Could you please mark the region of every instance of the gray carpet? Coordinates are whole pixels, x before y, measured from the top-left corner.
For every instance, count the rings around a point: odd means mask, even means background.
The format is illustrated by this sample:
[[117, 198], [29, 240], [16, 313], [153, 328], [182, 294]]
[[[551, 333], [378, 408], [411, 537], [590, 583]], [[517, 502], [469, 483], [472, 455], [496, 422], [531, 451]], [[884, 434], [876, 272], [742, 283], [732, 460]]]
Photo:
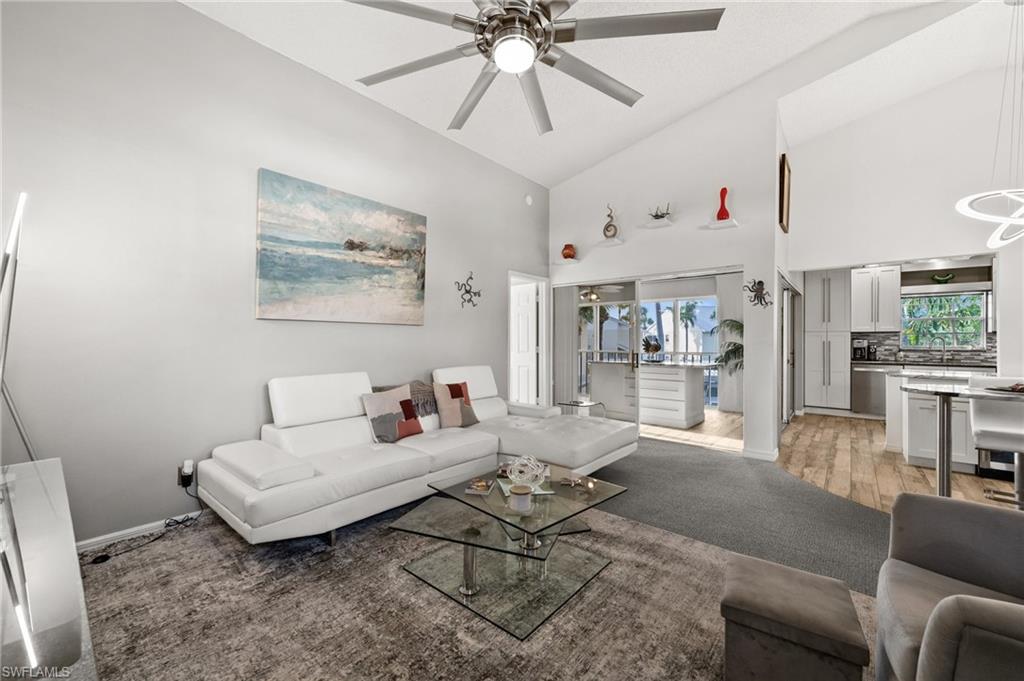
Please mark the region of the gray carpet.
[[832, 494], [796, 478], [772, 463], [650, 438], [641, 438], [638, 452], [594, 473], [598, 478], [626, 486], [631, 490], [603, 504], [600, 509], [734, 551], [844, 580], [856, 591], [874, 595], [878, 572], [888, 553], [889, 515]]
[[[336, 548], [311, 538], [251, 547], [216, 516], [208, 513], [195, 526], [173, 530], [159, 540], [94, 566], [84, 554], [82, 568], [99, 674], [104, 681], [241, 680], [433, 679], [542, 680], [604, 679], [710, 681], [722, 678], [723, 628], [719, 605], [727, 550], [595, 509], [583, 515], [594, 531], [560, 539], [612, 559], [612, 564], [524, 642], [520, 642], [402, 570], [401, 564], [436, 549], [437, 541], [387, 529], [399, 509], [341, 529]], [[874, 640], [874, 599], [859, 593], [853, 596], [869, 642]], [[104, 549], [113, 553], [143, 538]]]

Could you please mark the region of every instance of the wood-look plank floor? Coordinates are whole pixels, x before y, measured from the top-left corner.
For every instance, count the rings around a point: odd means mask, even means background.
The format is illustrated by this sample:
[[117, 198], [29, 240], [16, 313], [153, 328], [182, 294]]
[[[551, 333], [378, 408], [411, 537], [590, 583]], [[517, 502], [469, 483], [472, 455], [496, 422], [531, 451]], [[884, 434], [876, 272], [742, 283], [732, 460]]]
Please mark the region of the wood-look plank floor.
[[[837, 495], [888, 513], [895, 497], [900, 491], [934, 494], [936, 485], [935, 471], [906, 464], [900, 454], [885, 451], [884, 421], [808, 414], [795, 417], [782, 435], [776, 464], [791, 474]], [[642, 436], [687, 443], [728, 452], [741, 452], [743, 447], [742, 434], [743, 420], [741, 415], [724, 413], [708, 408], [704, 423], [686, 431], [642, 424], [639, 431]], [[987, 486], [1012, 492], [1012, 483], [955, 472], [952, 477], [952, 497], [1007, 507], [1011, 506], [986, 499], [983, 492]]]

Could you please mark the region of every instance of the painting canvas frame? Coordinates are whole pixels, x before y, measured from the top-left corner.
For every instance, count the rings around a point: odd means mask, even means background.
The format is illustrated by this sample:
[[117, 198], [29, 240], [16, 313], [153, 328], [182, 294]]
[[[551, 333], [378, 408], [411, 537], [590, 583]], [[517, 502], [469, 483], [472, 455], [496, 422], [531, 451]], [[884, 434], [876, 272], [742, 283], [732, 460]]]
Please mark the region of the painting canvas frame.
[[258, 172], [256, 315], [257, 319], [423, 325], [426, 263], [426, 216], [261, 167]]
[[791, 170], [787, 155], [784, 153], [780, 155], [779, 166], [779, 198], [778, 221], [780, 227], [784, 233], [789, 233], [791, 190]]

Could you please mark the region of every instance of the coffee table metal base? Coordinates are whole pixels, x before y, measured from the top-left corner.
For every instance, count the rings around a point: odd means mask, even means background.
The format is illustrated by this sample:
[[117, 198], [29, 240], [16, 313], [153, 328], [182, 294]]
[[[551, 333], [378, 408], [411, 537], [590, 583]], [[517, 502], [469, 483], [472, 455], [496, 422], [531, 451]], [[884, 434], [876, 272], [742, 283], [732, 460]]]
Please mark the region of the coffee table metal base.
[[447, 544], [421, 558], [403, 565], [405, 570], [483, 618], [521, 640], [525, 639], [610, 564], [609, 560], [564, 542], [559, 542], [551, 551], [546, 560], [535, 560], [522, 556], [454, 544]]

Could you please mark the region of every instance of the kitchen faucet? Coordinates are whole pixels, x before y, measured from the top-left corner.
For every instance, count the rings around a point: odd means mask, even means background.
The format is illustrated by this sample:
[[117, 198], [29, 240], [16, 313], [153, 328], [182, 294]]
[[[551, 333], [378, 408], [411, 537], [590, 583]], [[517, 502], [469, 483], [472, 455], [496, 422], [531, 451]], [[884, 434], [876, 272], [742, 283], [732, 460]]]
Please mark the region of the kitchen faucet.
[[942, 345], [941, 363], [944, 364], [946, 363], [947, 346], [945, 338], [940, 336], [932, 338], [929, 344], [929, 350], [934, 346], [935, 341], [941, 341]]

